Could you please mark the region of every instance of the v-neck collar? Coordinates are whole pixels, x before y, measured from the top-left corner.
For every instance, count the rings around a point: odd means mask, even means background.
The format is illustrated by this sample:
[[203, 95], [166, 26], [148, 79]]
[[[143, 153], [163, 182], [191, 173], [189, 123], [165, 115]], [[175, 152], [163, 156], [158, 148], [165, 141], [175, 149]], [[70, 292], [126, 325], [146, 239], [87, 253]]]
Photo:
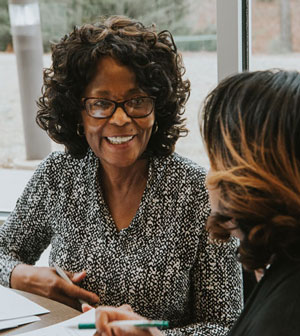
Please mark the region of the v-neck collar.
[[148, 166], [147, 181], [145, 189], [142, 195], [140, 203], [136, 213], [132, 219], [131, 223], [128, 227], [118, 231], [107, 204], [104, 198], [103, 191], [101, 185], [101, 176], [99, 176], [100, 161], [98, 157], [89, 148], [88, 155], [90, 160], [93, 161], [90, 167], [91, 171], [91, 189], [93, 199], [97, 200], [96, 203], [97, 211], [98, 213], [102, 212], [105, 218], [102, 223], [106, 223], [106, 228], [113, 236], [117, 237], [121, 237], [126, 236], [134, 232], [143, 230], [143, 224], [141, 220], [146, 209], [149, 199], [150, 201], [153, 188], [156, 183], [152, 183], [155, 181], [155, 164], [157, 160], [155, 157], [150, 157], [148, 160]]

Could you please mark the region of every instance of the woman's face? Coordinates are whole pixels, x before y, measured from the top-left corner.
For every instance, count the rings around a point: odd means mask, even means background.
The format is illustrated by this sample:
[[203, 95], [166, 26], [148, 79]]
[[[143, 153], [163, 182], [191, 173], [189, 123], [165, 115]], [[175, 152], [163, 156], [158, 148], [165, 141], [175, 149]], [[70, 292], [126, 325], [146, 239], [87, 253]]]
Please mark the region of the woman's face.
[[[206, 186], [208, 190], [209, 194], [209, 199], [212, 213], [219, 212], [220, 210], [219, 202], [220, 200], [220, 189], [214, 185], [211, 184], [207, 181], [209, 181], [209, 177], [213, 174], [213, 170], [209, 169], [206, 179]], [[225, 223], [226, 227], [226, 229], [231, 229], [230, 234], [231, 232], [231, 235], [236, 237], [240, 239], [241, 240], [243, 239], [244, 235], [240, 229], [236, 228], [236, 226], [233, 222], [232, 220]]]
[[[86, 139], [93, 151], [100, 160], [103, 166], [108, 168], [113, 167], [128, 167], [135, 163], [145, 150], [149, 141], [155, 119], [154, 112], [143, 118], [135, 119], [128, 116], [121, 107], [118, 107], [112, 116], [106, 119], [97, 119], [92, 117], [84, 110], [81, 112]], [[105, 56], [98, 62], [95, 75], [84, 91], [84, 97], [94, 97], [112, 100], [119, 102], [136, 97], [143, 96], [148, 96], [138, 86], [134, 72], [111, 57]]]

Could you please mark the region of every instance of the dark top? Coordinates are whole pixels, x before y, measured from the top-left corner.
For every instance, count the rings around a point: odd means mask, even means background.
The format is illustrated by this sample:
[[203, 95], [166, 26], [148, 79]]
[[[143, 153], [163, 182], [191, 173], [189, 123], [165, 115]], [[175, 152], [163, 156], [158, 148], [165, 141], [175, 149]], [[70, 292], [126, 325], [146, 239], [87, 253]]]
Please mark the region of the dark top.
[[27, 185], [14, 210], [0, 230], [0, 285], [9, 286], [11, 270], [19, 263], [35, 264], [44, 249], [51, 243], [50, 266], [55, 262], [64, 269], [73, 272], [86, 270], [88, 276], [80, 283], [82, 287], [99, 295], [101, 304], [117, 306], [126, 303], [131, 305], [135, 311], [149, 318], [169, 320], [171, 328], [164, 332], [169, 335], [223, 335], [227, 333], [240, 312], [242, 304], [241, 278], [240, 267], [235, 256], [237, 242], [233, 238], [229, 243], [211, 244], [205, 229], [205, 222], [210, 210], [205, 185], [205, 171], [194, 163], [176, 154], [163, 157], [150, 157], [147, 184], [138, 210], [129, 227], [118, 232], [104, 198], [97, 178], [100, 162], [90, 149], [84, 158], [76, 159], [65, 153], [53, 153], [42, 162]]
[[275, 261], [265, 274], [254, 290], [248, 301], [242, 313], [228, 336], [300, 336], [300, 261], [296, 262], [286, 258], [282, 258]]

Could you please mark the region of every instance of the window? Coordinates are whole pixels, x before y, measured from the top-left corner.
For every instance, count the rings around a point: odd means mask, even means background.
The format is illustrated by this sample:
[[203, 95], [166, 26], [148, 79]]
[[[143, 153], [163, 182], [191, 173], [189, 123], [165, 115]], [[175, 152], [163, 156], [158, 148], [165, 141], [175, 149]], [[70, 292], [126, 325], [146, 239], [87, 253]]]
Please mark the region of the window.
[[297, 0], [252, 0], [252, 49], [253, 53], [250, 68], [252, 70], [258, 70], [270, 68], [282, 68], [288, 70], [300, 70], [299, 54], [300, 50], [300, 34], [299, 36], [300, 23], [299, 19], [300, 13], [300, 2]]
[[[216, 23], [216, 0], [158, 0], [145, 2], [137, 0], [128, 0], [124, 1], [114, 0], [104, 1], [96, 0], [60, 0], [55, 1], [39, 0], [44, 50], [44, 66], [47, 67], [51, 64], [50, 49], [49, 41], [56, 41], [71, 30], [74, 25], [97, 20], [98, 15], [111, 14], [124, 14], [142, 21], [146, 24], [157, 23], [157, 30], [169, 29], [173, 34], [177, 45], [183, 56], [183, 60], [187, 70], [186, 75], [191, 81], [192, 92], [186, 110], [187, 126], [190, 130], [189, 136], [179, 139], [176, 151], [184, 155], [207, 167], [207, 159], [202, 146], [198, 126], [198, 113], [201, 102], [207, 94], [217, 84]], [[25, 147], [18, 78], [16, 66], [16, 56], [12, 53], [3, 53], [0, 67], [4, 77], [1, 89], [1, 94], [6, 102], [0, 111], [1, 121], [0, 130], [4, 140], [0, 142], [0, 165], [8, 167], [14, 166], [17, 161], [25, 160]], [[9, 38], [5, 35], [7, 39], [2, 39], [3, 50], [12, 50]], [[62, 149], [57, 144], [52, 143], [52, 150]], [[6, 3], [2, 10], [8, 15]], [[6, 24], [9, 32], [9, 19]]]

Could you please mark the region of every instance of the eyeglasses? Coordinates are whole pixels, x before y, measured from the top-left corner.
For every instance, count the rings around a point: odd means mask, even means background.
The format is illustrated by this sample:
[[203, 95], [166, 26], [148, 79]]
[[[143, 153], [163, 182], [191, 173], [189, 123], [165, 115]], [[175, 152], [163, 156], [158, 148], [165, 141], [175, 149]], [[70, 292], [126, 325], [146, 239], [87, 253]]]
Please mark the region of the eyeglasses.
[[112, 116], [118, 107], [122, 107], [122, 108], [126, 115], [132, 118], [142, 118], [146, 117], [152, 113], [154, 109], [155, 101], [155, 97], [147, 96], [139, 96], [121, 102], [117, 102], [112, 100], [100, 98], [91, 97], [87, 97], [83, 98], [83, 103], [87, 112], [91, 117], [100, 119], [109, 118]]

